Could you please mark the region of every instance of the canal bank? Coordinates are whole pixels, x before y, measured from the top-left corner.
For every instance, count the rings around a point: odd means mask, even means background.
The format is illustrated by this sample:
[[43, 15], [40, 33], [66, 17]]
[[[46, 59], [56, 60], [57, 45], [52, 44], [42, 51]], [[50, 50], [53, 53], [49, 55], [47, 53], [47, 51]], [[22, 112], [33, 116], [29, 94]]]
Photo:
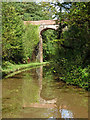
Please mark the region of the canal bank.
[[27, 70], [28, 70], [41, 65], [49, 64], [49, 62], [41, 62], [43, 63], [36, 62], [36, 63], [22, 64], [14, 64], [16, 65], [12, 64], [11, 64], [6, 67], [0, 70], [2, 70], [2, 78], [7, 78], [19, 73], [24, 71]]

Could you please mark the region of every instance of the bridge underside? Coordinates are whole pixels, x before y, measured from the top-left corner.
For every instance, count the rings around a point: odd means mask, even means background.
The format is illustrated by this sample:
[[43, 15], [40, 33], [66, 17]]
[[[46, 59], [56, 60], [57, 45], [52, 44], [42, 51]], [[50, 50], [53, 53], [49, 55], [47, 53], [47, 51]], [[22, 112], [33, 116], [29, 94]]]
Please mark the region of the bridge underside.
[[42, 33], [47, 30], [49, 29], [56, 30], [58, 29], [59, 25], [40, 25], [39, 30], [39, 39], [40, 37], [39, 46], [39, 51], [37, 57], [36, 57], [38, 61], [42, 63], [43, 61], [43, 46]]

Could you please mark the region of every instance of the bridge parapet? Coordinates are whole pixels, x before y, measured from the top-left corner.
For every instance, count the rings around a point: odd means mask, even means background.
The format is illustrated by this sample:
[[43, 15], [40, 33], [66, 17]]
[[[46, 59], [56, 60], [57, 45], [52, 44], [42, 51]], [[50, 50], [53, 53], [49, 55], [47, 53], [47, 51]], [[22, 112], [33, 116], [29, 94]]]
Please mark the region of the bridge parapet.
[[40, 20], [38, 21], [24, 21], [24, 24], [29, 24], [27, 23], [34, 25], [53, 25], [57, 24], [57, 20]]

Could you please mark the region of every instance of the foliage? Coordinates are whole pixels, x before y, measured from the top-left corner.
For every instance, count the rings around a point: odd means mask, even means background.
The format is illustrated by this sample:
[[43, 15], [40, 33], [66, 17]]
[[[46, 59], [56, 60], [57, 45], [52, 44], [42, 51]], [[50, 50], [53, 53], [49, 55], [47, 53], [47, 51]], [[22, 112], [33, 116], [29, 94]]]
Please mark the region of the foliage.
[[[63, 34], [63, 40], [61, 47], [59, 43], [59, 46], [56, 52], [57, 57], [54, 57], [57, 59], [54, 59], [55, 63], [57, 63], [57, 65], [55, 67], [54, 71], [57, 71], [54, 73], [58, 74], [59, 77], [60, 75], [60, 79], [65, 81], [69, 84], [77, 85], [83, 88], [88, 89], [88, 81], [90, 78], [89, 72], [89, 68], [90, 66], [88, 66], [90, 62], [89, 59], [89, 53], [88, 55], [89, 48], [89, 44], [88, 44], [89, 42], [87, 37], [89, 36], [88, 31], [85, 30], [86, 26], [83, 25], [82, 29], [74, 25], [68, 28], [68, 31], [65, 31]], [[64, 47], [62, 47], [63, 44]]]
[[57, 32], [53, 30], [46, 30], [48, 31], [44, 31], [42, 35], [43, 41], [43, 53], [44, 61], [48, 61], [49, 60], [50, 61], [55, 55], [55, 53], [57, 45], [55, 41], [53, 40], [55, 40], [57, 36]]
[[19, 60], [20, 62], [23, 56], [22, 51], [23, 53], [22, 42], [23, 33], [24, 31], [23, 24], [19, 16], [18, 17], [18, 13], [16, 13], [14, 6], [13, 7], [12, 3], [3, 3], [2, 6], [2, 12], [3, 10], [2, 15], [2, 42], [3, 40], [2, 46], [3, 60], [13, 61], [17, 63], [18, 63]]
[[32, 57], [32, 53], [34, 50], [36, 45], [38, 44], [39, 40], [39, 26], [30, 24], [27, 24], [25, 27], [25, 32], [23, 42], [24, 54], [24, 58], [27, 59], [27, 57], [31, 58]]
[[74, 65], [74, 67], [69, 73], [68, 71], [67, 77], [67, 81], [66, 82], [74, 85], [78, 85], [83, 88], [88, 89], [88, 81], [90, 78], [89, 72], [90, 66], [85, 67], [84, 69], [80, 67], [75, 67]]
[[72, 3], [72, 6], [68, 15], [68, 17], [69, 21], [70, 19], [69, 24], [73, 24], [74, 26], [74, 24], [78, 26], [78, 27], [82, 27], [82, 24], [86, 25], [88, 28], [90, 18], [89, 17], [90, 3], [90, 2], [78, 2], [76, 3]]
[[[53, 73], [58, 76], [59, 76], [60, 79], [65, 81], [69, 84], [72, 84], [77, 85], [83, 88], [88, 89], [88, 81], [90, 78], [89, 73], [90, 53], [89, 55], [90, 51], [89, 32], [89, 4], [87, 3], [68, 3], [69, 8], [63, 14], [62, 11], [63, 4], [59, 3], [55, 3], [56, 5], [59, 9], [59, 11], [56, 11], [56, 16], [57, 14], [60, 22], [61, 23], [62, 23], [63, 20], [62, 18], [64, 17], [66, 21], [65, 20], [66, 26], [68, 23], [68, 29], [65, 31], [63, 31], [63, 29], [62, 24], [61, 24], [60, 25], [60, 29], [58, 29], [59, 35], [59, 37], [57, 36], [58, 39], [54, 39], [55, 43], [57, 43], [57, 46], [55, 50], [55, 57], [52, 57], [53, 63], [55, 64], [53, 69]], [[52, 9], [52, 6], [48, 5], [48, 6]], [[63, 8], [66, 8], [66, 4], [65, 7]], [[47, 41], [50, 41], [50, 37], [49, 40]], [[48, 43], [47, 44], [48, 46]]]
[[[89, 16], [90, 2], [80, 2], [74, 3], [76, 2], [69, 3], [63, 2], [65, 3], [60, 3], [59, 1], [55, 3], [45, 3], [43, 2], [39, 4], [35, 3], [30, 3], [26, 2], [20, 3], [3, 3], [2, 11], [2, 21], [3, 25], [2, 26], [2, 30], [3, 50], [3, 60], [6, 61], [19, 63], [20, 62], [24, 59], [26, 60], [28, 56], [29, 57], [31, 58], [33, 52], [39, 41], [39, 33], [38, 28], [39, 26], [28, 25], [28, 23], [24, 28], [22, 21], [23, 20], [36, 20], [51, 19], [52, 15], [56, 18], [54, 19], [59, 19], [58, 24], [59, 22], [59, 28], [57, 32], [51, 30], [45, 31], [42, 33], [43, 41], [44, 61], [48, 61], [46, 60], [53, 61], [54, 65], [53, 66], [53, 73], [57, 75], [60, 79], [66, 81], [69, 85], [69, 83], [72, 84], [77, 85], [86, 89], [88, 89], [88, 81], [90, 77], [89, 74], [90, 54], [89, 29], [89, 20], [90, 20]], [[67, 24], [68, 28], [66, 31], [62, 29], [66, 26]], [[4, 63], [8, 66], [9, 63]]]
[[2, 38], [3, 44], [2, 45], [3, 51], [2, 49], [3, 55], [3, 63], [4, 65], [4, 61], [8, 61], [14, 64], [15, 63], [20, 63], [27, 59], [27, 57], [31, 57], [32, 56], [32, 52], [35, 48], [35, 47], [39, 41], [39, 37], [38, 28], [40, 26], [36, 26], [30, 25], [24, 26], [22, 19], [23, 20], [36, 20], [49, 19], [49, 12], [46, 16], [45, 10], [44, 12], [43, 9], [39, 4], [32, 2], [29, 3], [25, 2], [12, 2], [10, 3], [2, 3], [2, 34]]
[[47, 10], [42, 10], [45, 8], [41, 7], [41, 5], [35, 2], [17, 2], [19, 3], [14, 3], [14, 5], [16, 9], [16, 10], [19, 14], [23, 21], [30, 21], [41, 20], [45, 20], [50, 19], [50, 14], [45, 12], [47, 12]]

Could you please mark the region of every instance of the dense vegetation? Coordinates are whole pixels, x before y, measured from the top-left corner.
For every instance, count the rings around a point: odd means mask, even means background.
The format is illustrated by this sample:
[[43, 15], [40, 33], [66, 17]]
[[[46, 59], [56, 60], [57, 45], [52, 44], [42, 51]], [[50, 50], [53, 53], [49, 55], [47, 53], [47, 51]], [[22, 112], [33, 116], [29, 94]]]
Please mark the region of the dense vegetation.
[[41, 7], [41, 5], [34, 2], [22, 2], [24, 3], [19, 2], [21, 3], [17, 2], [19, 3], [14, 4], [16, 3], [12, 4], [15, 6], [16, 10], [16, 12], [18, 12], [20, 17], [21, 17], [23, 21], [29, 21], [42, 20], [46, 20], [51, 19], [51, 17], [49, 13], [48, 14], [48, 10], [44, 10], [43, 12], [43, 7]]
[[[32, 56], [33, 51], [35, 47], [39, 41], [39, 34], [38, 27], [40, 26], [29, 25], [25, 25], [24, 27], [23, 20], [37, 20], [41, 18], [45, 19], [49, 15], [44, 15], [45, 17], [43, 17], [43, 11], [41, 13], [42, 8], [37, 4], [32, 2], [33, 3], [15, 3], [11, 2], [13, 3], [2, 3], [2, 35], [2, 39], [3, 43], [2, 44], [3, 48], [2, 50], [3, 58], [2, 56], [3, 62], [3, 66], [8, 66], [6, 65], [10, 63], [9, 62], [14, 64], [15, 63], [23, 63], [24, 60], [27, 64], [27, 60], [28, 56], [30, 59]], [[42, 15], [42, 18], [41, 17]]]
[[[49, 46], [49, 48], [47, 51], [47, 53], [49, 49], [49, 56], [54, 52], [50, 52], [50, 49], [56, 49], [54, 50], [55, 52], [53, 58], [52, 56], [53, 65], [54, 63], [53, 71], [58, 77], [59, 75], [59, 79], [62, 80], [66, 81], [67, 84], [70, 84], [77, 85], [83, 88], [88, 89], [88, 84], [90, 77], [89, 73], [90, 65], [89, 66], [90, 62], [89, 60], [90, 58], [90, 51], [89, 34], [89, 3], [72, 3], [67, 4], [72, 7], [68, 8], [65, 8], [65, 6], [59, 4], [59, 3], [55, 5], [60, 8], [59, 11], [58, 16], [60, 19], [59, 23], [60, 22], [59, 35], [57, 32], [57, 40], [53, 39], [51, 43], [52, 43], [54, 44], [52, 48], [52, 44], [51, 45], [50, 47], [50, 42], [49, 43], [47, 42], [45, 42], [49, 44], [45, 46]], [[67, 25], [68, 25], [68, 30], [63, 31], [63, 27], [61, 24], [62, 20], [63, 22], [61, 15], [68, 19], [63, 23]], [[47, 41], [51, 41], [51, 37], [52, 33], [48, 32], [45, 36], [47, 39], [48, 37]], [[66, 14], [62, 14], [61, 10], [63, 7], [67, 10]], [[53, 37], [55, 35], [54, 33]]]
[[[88, 81], [90, 78], [89, 72], [90, 64], [90, 60], [89, 62], [90, 56], [90, 52], [89, 31], [89, 10], [90, 2], [86, 2], [78, 3], [80, 2], [74, 3], [58, 3], [60, 2], [52, 3], [43, 3], [39, 4], [35, 3], [28, 3], [24, 2], [22, 3], [3, 3], [2, 6], [2, 34], [2, 38], [3, 44], [2, 42], [3, 50], [2, 48], [3, 58], [3, 66], [7, 68], [7, 64], [11, 64], [9, 63], [16, 64], [23, 63], [23, 61], [27, 62], [27, 57], [32, 58], [33, 52], [39, 41], [39, 37], [38, 28], [39, 26], [28, 25], [24, 26], [23, 21], [34, 20], [43, 20], [52, 19], [52, 16], [59, 19], [59, 27], [58, 31], [48, 30], [42, 33], [43, 43], [43, 53], [44, 61], [50, 61], [53, 65], [52, 69], [54, 74], [57, 75], [60, 80], [64, 80], [68, 84], [78, 85], [79, 86], [83, 88], [88, 89]], [[68, 28], [66, 29], [62, 29], [66, 26], [68, 26]]]
[[42, 33], [43, 43], [43, 52], [44, 56], [42, 57], [44, 57], [44, 61], [52, 61], [54, 56], [55, 56], [56, 52], [57, 44], [55, 41], [55, 40], [57, 37], [57, 32], [53, 30], [48, 30]]
[[32, 55], [35, 48], [35, 45], [36, 47], [39, 42], [39, 26], [28, 24], [25, 26], [25, 31], [26, 31], [24, 35], [23, 43], [24, 57], [26, 59], [25, 62], [29, 56], [30, 59], [31, 57], [32, 59]]
[[13, 61], [17, 63], [19, 61], [21, 61], [23, 52], [22, 43], [22, 39], [24, 31], [23, 24], [23, 23], [18, 15], [18, 13], [16, 13], [15, 9], [11, 3], [3, 3], [2, 10], [3, 11], [2, 14], [2, 43], [3, 41], [2, 47], [2, 51], [3, 57], [2, 57], [4, 61], [11, 61], [9, 62]]

